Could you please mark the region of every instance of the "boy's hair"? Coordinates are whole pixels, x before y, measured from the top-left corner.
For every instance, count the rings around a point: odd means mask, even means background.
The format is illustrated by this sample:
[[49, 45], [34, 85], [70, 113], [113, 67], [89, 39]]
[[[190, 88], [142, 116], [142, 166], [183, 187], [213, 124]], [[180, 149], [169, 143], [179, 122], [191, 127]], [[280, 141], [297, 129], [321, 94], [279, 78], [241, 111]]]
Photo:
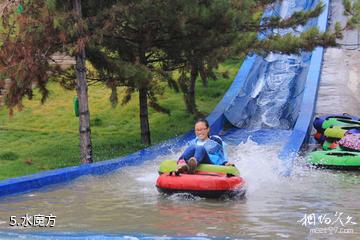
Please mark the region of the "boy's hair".
[[207, 120], [203, 118], [201, 118], [197, 120], [195, 124], [200, 123], [198, 122], [202, 122], [207, 126], [205, 127], [209, 128], [209, 124]]

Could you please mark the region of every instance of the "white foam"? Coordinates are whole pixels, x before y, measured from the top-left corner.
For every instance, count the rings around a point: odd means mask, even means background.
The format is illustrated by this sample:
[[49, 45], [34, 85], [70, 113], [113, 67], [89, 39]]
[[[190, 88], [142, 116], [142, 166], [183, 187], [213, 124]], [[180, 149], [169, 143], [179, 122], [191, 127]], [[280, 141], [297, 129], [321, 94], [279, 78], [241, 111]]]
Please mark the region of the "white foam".
[[271, 182], [278, 182], [280, 178], [277, 170], [282, 168], [282, 163], [277, 156], [281, 145], [259, 145], [255, 142], [249, 139], [244, 143], [242, 143], [237, 146], [232, 146], [229, 149], [229, 157], [236, 165], [239, 169], [241, 176], [246, 180], [247, 184], [247, 194], [250, 194], [254, 192], [262, 189], [263, 187]]

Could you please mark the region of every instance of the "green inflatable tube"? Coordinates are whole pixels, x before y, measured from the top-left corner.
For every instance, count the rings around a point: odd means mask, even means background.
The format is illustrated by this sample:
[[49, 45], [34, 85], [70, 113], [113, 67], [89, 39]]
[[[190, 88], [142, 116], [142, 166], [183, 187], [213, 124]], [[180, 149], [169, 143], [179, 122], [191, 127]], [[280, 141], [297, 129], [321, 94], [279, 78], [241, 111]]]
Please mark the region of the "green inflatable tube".
[[354, 126], [359, 127], [360, 125], [360, 121], [350, 120], [343, 119], [337, 118], [329, 118], [323, 122], [322, 127], [324, 129], [326, 129], [332, 126]]
[[[240, 175], [240, 173], [236, 167], [232, 166], [224, 166], [208, 164], [200, 164], [196, 169], [196, 171], [214, 172], [219, 173], [226, 173], [236, 175]], [[176, 171], [177, 167], [177, 161], [175, 160], [164, 160], [160, 165], [159, 170], [159, 174], [173, 172], [171, 171]]]
[[330, 151], [315, 151], [311, 153], [308, 162], [311, 164], [332, 167], [330, 166], [341, 167], [360, 167], [360, 152], [346, 151], [337, 150], [334, 150]]
[[341, 150], [341, 147], [337, 144], [336, 148], [331, 148], [331, 146], [334, 142], [326, 140], [323, 144], [322, 146], [323, 150], [327, 151], [332, 150]]
[[326, 140], [323, 144], [322, 146], [323, 150], [327, 150], [325, 151], [331, 150], [330, 145], [333, 143], [331, 142]]

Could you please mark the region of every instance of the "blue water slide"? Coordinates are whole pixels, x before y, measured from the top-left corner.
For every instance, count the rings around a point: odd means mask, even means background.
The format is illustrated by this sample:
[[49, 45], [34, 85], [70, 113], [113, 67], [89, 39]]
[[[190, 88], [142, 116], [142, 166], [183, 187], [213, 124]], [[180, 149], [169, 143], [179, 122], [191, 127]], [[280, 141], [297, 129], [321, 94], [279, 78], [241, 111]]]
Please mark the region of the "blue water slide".
[[[279, 155], [287, 167], [287, 174], [290, 173], [294, 156], [299, 151], [309, 132], [314, 111], [323, 53], [323, 48], [317, 48], [311, 53], [303, 53], [299, 55], [290, 55], [270, 54], [264, 58], [255, 54], [247, 56], [231, 86], [215, 109], [207, 118], [210, 124], [212, 133], [222, 135], [225, 141], [231, 144], [238, 144], [250, 138], [260, 144], [281, 143], [283, 147]], [[165, 155], [175, 151], [179, 151], [194, 135], [194, 131], [190, 131], [184, 135], [174, 138], [152, 147], [144, 149], [124, 157], [95, 163], [42, 172], [37, 174], [0, 181], [0, 197], [34, 190], [48, 185], [66, 182], [81, 176], [91, 174], [104, 174], [123, 167], [140, 164], [148, 160], [152, 160], [161, 155]], [[287, 18], [293, 11], [308, 9], [315, 6], [319, 1], [290, 1], [284, 0], [281, 5], [274, 6], [265, 12], [265, 16], [276, 15]], [[317, 25], [321, 31], [326, 31], [329, 1], [323, 1], [325, 9], [319, 18], [311, 20], [306, 26], [291, 30], [278, 30], [281, 35], [290, 32], [297, 34], [304, 29]]]
[[[229, 133], [231, 141], [236, 144], [251, 137], [254, 141], [261, 144], [278, 143], [283, 145], [278, 157], [283, 161], [285, 167], [282, 174], [290, 175], [294, 159], [309, 135], [314, 113], [323, 55], [323, 47], [318, 47], [312, 52], [304, 52], [299, 55], [270, 54], [265, 57], [253, 56], [245, 61], [251, 61], [252, 66], [243, 80], [241, 89], [225, 110], [224, 114], [226, 121], [237, 129], [231, 128]], [[283, 1], [281, 5], [271, 9], [269, 15], [276, 14], [285, 19], [295, 11], [313, 8], [319, 1]], [[324, 12], [316, 19], [311, 20], [305, 26], [295, 29], [275, 30], [279, 34], [283, 35], [289, 33], [296, 35], [307, 29], [316, 26], [321, 31], [326, 31], [329, 6], [329, 1], [324, 1]]]

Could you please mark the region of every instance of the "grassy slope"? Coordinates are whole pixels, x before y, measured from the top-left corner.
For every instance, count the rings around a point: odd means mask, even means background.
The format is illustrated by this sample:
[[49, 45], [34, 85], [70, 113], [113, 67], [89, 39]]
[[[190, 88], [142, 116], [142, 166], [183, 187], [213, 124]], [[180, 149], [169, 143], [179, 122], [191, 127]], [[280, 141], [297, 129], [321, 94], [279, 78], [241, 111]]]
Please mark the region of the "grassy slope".
[[[24, 101], [25, 108], [20, 112], [16, 112], [10, 120], [6, 109], [0, 109], [0, 179], [24, 175], [46, 170], [75, 165], [79, 164], [78, 118], [74, 117], [73, 108], [73, 99], [75, 92], [67, 91], [54, 84], [49, 84], [50, 96], [44, 105], [40, 104], [37, 96], [31, 101]], [[128, 154], [142, 148], [140, 141], [138, 98], [135, 94], [129, 104], [123, 106], [119, 104], [116, 108], [112, 108], [108, 99], [110, 91], [102, 86], [91, 86], [89, 90], [89, 96], [94, 160], [97, 161], [109, 159]], [[154, 144], [183, 133], [192, 128], [195, 119], [186, 113], [181, 93], [176, 93], [172, 90], [167, 89], [164, 95], [158, 97], [161, 105], [171, 109], [171, 116], [155, 112], [151, 108], [149, 113], [150, 117], [151, 137]], [[231, 83], [241, 63], [229, 61], [221, 67], [221, 71], [228, 70], [230, 78], [226, 79], [221, 77], [216, 81], [210, 80], [208, 89], [204, 89], [198, 80], [197, 91], [197, 104], [200, 111], [209, 113], [221, 99]], [[118, 94], [121, 98], [121, 89]]]

